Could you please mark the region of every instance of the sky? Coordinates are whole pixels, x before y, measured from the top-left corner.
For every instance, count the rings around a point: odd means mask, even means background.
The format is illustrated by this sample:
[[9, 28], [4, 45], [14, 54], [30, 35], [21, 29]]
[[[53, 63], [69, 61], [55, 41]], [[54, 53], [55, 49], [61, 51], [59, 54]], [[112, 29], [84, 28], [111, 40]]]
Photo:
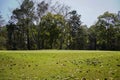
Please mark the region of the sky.
[[[120, 0], [59, 0], [59, 2], [60, 2], [67, 5], [71, 7], [71, 10], [77, 10], [78, 14], [82, 15], [81, 16], [81, 21], [82, 21], [84, 25], [85, 23], [88, 27], [95, 23], [97, 20], [97, 18], [100, 14], [101, 16], [104, 12], [108, 11], [112, 13], [118, 13], [116, 12], [120, 11]], [[13, 9], [17, 8], [19, 5], [17, 1], [18, 0], [0, 0], [0, 12], [2, 13], [0, 13], [6, 21], [7, 21], [10, 16], [9, 14], [11, 13]], [[54, 0], [52, 1], [56, 1], [58, 0]]]

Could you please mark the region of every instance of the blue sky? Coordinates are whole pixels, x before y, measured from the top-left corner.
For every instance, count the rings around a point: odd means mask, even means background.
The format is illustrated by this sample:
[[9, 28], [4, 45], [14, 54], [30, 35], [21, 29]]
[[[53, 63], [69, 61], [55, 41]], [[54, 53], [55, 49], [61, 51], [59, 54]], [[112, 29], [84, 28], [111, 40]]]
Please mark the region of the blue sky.
[[[118, 13], [116, 12], [120, 11], [120, 0], [57, 0], [59, 1], [62, 3], [66, 4], [71, 7], [71, 9], [77, 10], [78, 13], [82, 15], [81, 19], [83, 23], [83, 24], [87, 24], [89, 26], [95, 23], [96, 20], [97, 22], [97, 17], [102, 14], [106, 11], [107, 11], [114, 13]], [[17, 0], [0, 0], [0, 11], [4, 18], [4, 19], [9, 20], [7, 19], [11, 16], [7, 16], [12, 12], [12, 10], [19, 6]], [[55, 1], [56, 1], [56, 0], [52, 0]]]

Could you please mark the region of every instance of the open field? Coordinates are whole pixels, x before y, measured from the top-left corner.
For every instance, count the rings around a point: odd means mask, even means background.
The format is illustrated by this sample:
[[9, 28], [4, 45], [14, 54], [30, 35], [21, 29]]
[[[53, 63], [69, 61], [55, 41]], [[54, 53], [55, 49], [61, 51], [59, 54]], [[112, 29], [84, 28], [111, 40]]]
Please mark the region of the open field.
[[69, 51], [62, 50], [64, 51], [54, 50], [44, 50], [40, 51], [0, 51], [0, 80], [120, 80], [120, 52], [118, 51], [73, 51], [67, 50]]

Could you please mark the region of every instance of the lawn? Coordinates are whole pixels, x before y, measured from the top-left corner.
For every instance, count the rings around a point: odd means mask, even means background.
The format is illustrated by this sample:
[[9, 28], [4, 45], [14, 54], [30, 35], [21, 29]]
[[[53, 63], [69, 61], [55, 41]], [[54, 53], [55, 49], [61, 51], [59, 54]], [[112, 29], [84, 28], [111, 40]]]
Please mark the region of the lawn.
[[80, 51], [74, 50], [76, 51], [68, 50], [69, 51], [63, 50], [42, 50], [40, 51], [0, 51], [0, 80], [120, 80], [120, 51]]

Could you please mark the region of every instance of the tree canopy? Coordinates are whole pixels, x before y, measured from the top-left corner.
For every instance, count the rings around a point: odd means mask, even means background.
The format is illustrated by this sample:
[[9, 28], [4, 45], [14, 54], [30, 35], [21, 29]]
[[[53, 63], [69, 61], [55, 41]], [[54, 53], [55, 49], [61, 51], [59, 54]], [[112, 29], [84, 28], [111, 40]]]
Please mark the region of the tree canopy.
[[44, 0], [38, 3], [33, 2], [35, 1], [29, 0], [23, 0], [19, 7], [13, 10], [11, 18], [7, 24], [3, 26], [4, 21], [1, 15], [0, 16], [0, 49], [20, 50], [31, 50], [50, 49], [64, 49], [79, 50], [83, 50], [87, 49], [92, 50], [120, 50], [120, 12], [119, 10], [118, 14], [114, 13], [106, 12], [102, 15], [98, 16], [98, 21], [97, 19], [96, 23], [89, 27], [86, 27], [88, 26], [81, 24], [83, 23], [81, 20], [81, 15], [76, 12], [78, 11], [74, 10], [71, 10], [69, 6], [60, 4], [52, 4], [48, 1], [44, 1]]

